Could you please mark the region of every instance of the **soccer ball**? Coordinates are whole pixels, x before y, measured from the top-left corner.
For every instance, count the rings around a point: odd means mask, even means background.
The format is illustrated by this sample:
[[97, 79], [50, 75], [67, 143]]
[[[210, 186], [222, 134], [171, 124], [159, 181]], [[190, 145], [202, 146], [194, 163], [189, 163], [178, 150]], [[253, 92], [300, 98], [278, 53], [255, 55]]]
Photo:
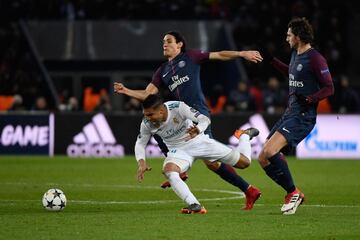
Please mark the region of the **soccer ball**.
[[50, 189], [43, 195], [42, 202], [42, 203], [45, 209], [51, 211], [60, 211], [64, 209], [66, 205], [66, 197], [63, 191], [59, 189]]

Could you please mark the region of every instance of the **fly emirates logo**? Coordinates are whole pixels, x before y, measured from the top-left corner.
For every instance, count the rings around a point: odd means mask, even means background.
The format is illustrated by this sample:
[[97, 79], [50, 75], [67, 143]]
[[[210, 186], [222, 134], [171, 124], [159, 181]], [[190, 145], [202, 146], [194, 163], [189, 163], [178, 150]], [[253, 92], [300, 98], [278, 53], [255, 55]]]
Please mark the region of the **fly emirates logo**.
[[173, 82], [170, 86], [169, 84], [169, 90], [172, 91], [178, 86], [190, 80], [189, 76], [187, 75], [183, 77], [179, 77], [179, 75], [176, 75], [171, 78]]
[[303, 81], [298, 81], [294, 80], [295, 78], [293, 74], [289, 74], [289, 86], [292, 87], [296, 87], [300, 88], [304, 87], [304, 85]]

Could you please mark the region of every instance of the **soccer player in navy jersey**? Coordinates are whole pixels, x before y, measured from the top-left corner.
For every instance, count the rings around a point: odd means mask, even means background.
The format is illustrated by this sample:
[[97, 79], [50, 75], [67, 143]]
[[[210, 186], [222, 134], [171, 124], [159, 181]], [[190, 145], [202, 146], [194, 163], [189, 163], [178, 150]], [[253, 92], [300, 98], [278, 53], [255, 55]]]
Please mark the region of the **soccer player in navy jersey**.
[[293, 50], [289, 66], [265, 52], [267, 51], [262, 52], [265, 60], [269, 60], [272, 65], [281, 72], [289, 77], [289, 92], [288, 105], [283, 115], [277, 123], [273, 127], [259, 156], [259, 163], [269, 177], [286, 191], [285, 201], [281, 209], [283, 215], [290, 215], [295, 213], [298, 207], [304, 200], [304, 195], [295, 185], [290, 171], [284, 156], [281, 151], [294, 147], [306, 137], [312, 130], [316, 122], [318, 102], [334, 93], [333, 81], [326, 61], [322, 55], [312, 47], [313, 35], [313, 31], [311, 26], [305, 18], [295, 18], [289, 22], [286, 40]]
[[[154, 74], [152, 80], [144, 90], [135, 90], [127, 88], [121, 83], [114, 83], [114, 92], [122, 94], [142, 100], [151, 94], [157, 94], [161, 88], [168, 88], [174, 99], [184, 102], [198, 111], [205, 116], [210, 117], [210, 112], [208, 107], [201, 87], [200, 74], [200, 64], [205, 61], [210, 60], [220, 60], [225, 61], [238, 58], [242, 58], [255, 63], [262, 61], [262, 57], [258, 51], [230, 51], [208, 52], [197, 50], [187, 50], [185, 39], [179, 32], [173, 31], [165, 33], [163, 40], [163, 54], [168, 60], [159, 67]], [[255, 202], [260, 195], [260, 190], [247, 184], [236, 172], [232, 167], [226, 164], [217, 162], [204, 161], [208, 168], [216, 173], [223, 179], [245, 192], [247, 203]], [[166, 155], [167, 149], [159, 137], [154, 137], [158, 142], [161, 149]], [[212, 138], [210, 126], [204, 132]], [[169, 181], [162, 184], [163, 187], [170, 186]], [[182, 178], [188, 178], [184, 174]]]

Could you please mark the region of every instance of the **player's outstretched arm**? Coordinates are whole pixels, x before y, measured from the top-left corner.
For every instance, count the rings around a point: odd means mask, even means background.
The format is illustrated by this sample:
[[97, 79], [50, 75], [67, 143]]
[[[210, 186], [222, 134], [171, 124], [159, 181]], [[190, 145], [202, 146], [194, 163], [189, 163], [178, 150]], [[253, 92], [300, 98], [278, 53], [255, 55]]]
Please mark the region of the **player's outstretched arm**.
[[151, 83], [143, 90], [136, 90], [130, 89], [126, 87], [121, 83], [115, 82], [114, 85], [114, 92], [120, 94], [124, 94], [130, 97], [136, 98], [137, 99], [141, 101], [143, 101], [148, 95], [152, 94], [156, 94], [158, 93], [158, 89], [155, 85]]
[[224, 51], [214, 52], [210, 52], [209, 57], [210, 60], [220, 60], [224, 61], [231, 60], [238, 58], [243, 58], [249, 61], [256, 63], [261, 62], [263, 59], [259, 51], [255, 51], [251, 50], [249, 51]]

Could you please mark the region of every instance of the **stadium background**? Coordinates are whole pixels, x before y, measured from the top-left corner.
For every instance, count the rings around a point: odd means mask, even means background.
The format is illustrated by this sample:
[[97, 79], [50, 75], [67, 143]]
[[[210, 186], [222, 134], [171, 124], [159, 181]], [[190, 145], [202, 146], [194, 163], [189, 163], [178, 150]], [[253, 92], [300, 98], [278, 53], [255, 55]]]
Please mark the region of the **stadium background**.
[[[283, 1], [279, 0], [273, 1], [175, 1], [167, 2], [154, 0], [140, 1], [34, 1], [17, 0], [0, 2], [1, 19], [0, 32], [1, 41], [0, 52], [0, 88], [1, 132], [0, 149], [2, 154], [39, 154], [39, 146], [44, 154], [68, 154], [66, 145], [74, 144], [75, 136], [83, 132], [88, 139], [75, 143], [91, 145], [100, 143], [104, 146], [119, 144], [126, 147], [119, 152], [131, 154], [141, 116], [141, 108], [138, 101], [122, 95], [113, 95], [112, 82], [120, 81], [131, 88], [143, 88], [148, 84], [155, 69], [163, 60], [161, 47], [162, 33], [176, 28], [185, 34], [189, 47], [212, 51], [227, 49], [265, 49], [285, 62], [289, 60], [290, 50], [285, 40], [287, 22], [294, 16], [307, 17], [315, 28], [315, 45], [327, 59], [334, 80], [335, 95], [321, 102], [319, 112], [341, 119], [332, 131], [343, 132], [341, 126], [355, 123], [346, 117], [359, 114], [360, 84], [360, 73], [357, 64], [359, 60], [359, 48], [355, 43], [360, 35], [360, 16], [352, 1]], [[203, 88], [213, 115], [213, 127], [216, 138], [227, 144], [234, 128], [249, 124], [250, 116], [260, 113], [268, 129], [285, 109], [287, 94], [287, 80], [266, 63], [256, 64], [238, 60], [229, 62], [211, 62], [203, 65], [201, 75]], [[329, 157], [334, 151], [343, 152], [346, 158], [349, 144], [356, 148], [351, 158], [360, 158], [358, 138], [350, 135], [339, 135], [324, 139]], [[89, 137], [84, 129], [97, 113], [104, 113], [115, 140], [106, 141], [100, 137]], [[47, 147], [41, 146], [34, 139], [39, 137], [40, 126], [48, 126]], [[32, 118], [50, 118], [45, 125], [40, 125]], [[319, 132], [318, 138], [325, 138], [320, 132], [328, 132], [328, 127]], [[163, 92], [166, 100], [169, 93]], [[75, 123], [68, 127], [67, 122]]]
[[[359, 69], [359, 60], [360, 12], [356, 1], [322, 0], [228, 0], [162, 1], [156, 0], [0, 0], [0, 239], [182, 239], [292, 239], [296, 240], [311, 239], [360, 239], [360, 187], [359, 174], [360, 160]], [[256, 161], [248, 169], [237, 171], [241, 176], [262, 190], [262, 195], [252, 211], [241, 211], [244, 201], [242, 192], [210, 173], [200, 161], [194, 163], [187, 184], [209, 212], [205, 215], [183, 215], [178, 212], [185, 204], [170, 190], [158, 187], [164, 179], [161, 173], [162, 158], [149, 158], [148, 163], [152, 168], [141, 184], [136, 181], [136, 163], [133, 156], [133, 146], [141, 117], [139, 103], [122, 96], [114, 96], [112, 86], [113, 81], [124, 81], [129, 87], [140, 88], [146, 86], [158, 64], [162, 62], [161, 47], [163, 33], [173, 28], [181, 30], [185, 35], [191, 47], [211, 50], [232, 49], [256, 49], [265, 48], [286, 62], [291, 54], [285, 41], [286, 25], [293, 16], [306, 16], [315, 28], [316, 46], [327, 59], [333, 76], [336, 92], [334, 96], [324, 102], [314, 131], [300, 144], [295, 156], [287, 158], [296, 183], [306, 195], [306, 200], [294, 216], [283, 216], [280, 211], [285, 192], [268, 178]], [[211, 104], [214, 135], [223, 142], [233, 146], [231, 135], [233, 128], [253, 126], [260, 128], [262, 135], [252, 140], [255, 157], [263, 142], [267, 131], [278, 118], [286, 106], [287, 80], [265, 63], [255, 65], [241, 60], [224, 63], [207, 63], [202, 68], [203, 89]], [[51, 188], [61, 188], [68, 198], [66, 209], [61, 212], [44, 211], [41, 201], [44, 192]], [[161, 153], [152, 141], [146, 151], [154, 157]], [[310, 158], [306, 162], [298, 158]]]

